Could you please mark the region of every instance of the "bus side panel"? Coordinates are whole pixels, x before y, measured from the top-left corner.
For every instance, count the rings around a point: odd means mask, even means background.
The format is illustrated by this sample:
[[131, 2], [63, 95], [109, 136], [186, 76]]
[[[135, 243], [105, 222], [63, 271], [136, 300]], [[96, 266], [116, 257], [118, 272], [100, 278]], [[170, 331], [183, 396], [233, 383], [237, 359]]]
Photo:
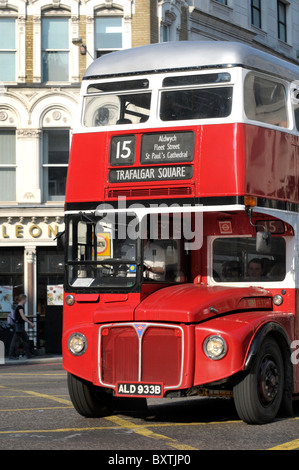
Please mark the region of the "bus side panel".
[[[195, 366], [194, 385], [206, 384], [227, 378], [244, 369], [247, 356], [251, 343], [256, 333], [261, 326], [269, 322], [275, 322], [282, 326], [289, 338], [293, 338], [293, 315], [289, 314], [283, 314], [279, 315], [266, 312], [248, 312], [238, 315], [232, 315], [212, 320], [204, 324], [198, 325], [195, 330], [195, 349], [196, 353]], [[220, 360], [212, 360], [207, 357], [204, 352], [204, 343], [207, 338], [214, 334], [219, 335], [226, 341], [227, 347], [226, 355]]]
[[274, 199], [278, 199], [298, 203], [299, 199], [298, 168], [296, 157], [296, 149], [294, 137], [290, 134], [276, 130], [250, 125], [245, 125], [246, 145], [246, 193], [252, 195]]
[[[199, 385], [217, 381], [228, 377], [241, 370], [244, 366], [244, 362], [247, 350], [253, 334], [253, 327], [244, 321], [236, 322], [234, 318], [226, 317], [223, 319], [218, 319], [210, 321], [206, 324], [198, 325], [195, 329], [195, 352], [196, 356], [195, 361], [194, 385]], [[217, 361], [209, 359], [204, 352], [204, 344], [207, 338], [215, 334], [220, 335], [226, 341], [227, 347], [227, 352], [223, 359]]]
[[104, 189], [106, 185], [106, 173], [104, 170], [108, 164], [107, 133], [101, 133], [97, 133], [75, 134], [73, 135], [69, 161], [67, 182], [66, 189], [66, 195], [65, 199], [66, 203], [73, 202], [104, 201]]
[[244, 125], [240, 124], [222, 124], [220, 125], [210, 125], [202, 126], [201, 148], [200, 153], [199, 184], [199, 188], [198, 195], [203, 197], [245, 195], [245, 154]]

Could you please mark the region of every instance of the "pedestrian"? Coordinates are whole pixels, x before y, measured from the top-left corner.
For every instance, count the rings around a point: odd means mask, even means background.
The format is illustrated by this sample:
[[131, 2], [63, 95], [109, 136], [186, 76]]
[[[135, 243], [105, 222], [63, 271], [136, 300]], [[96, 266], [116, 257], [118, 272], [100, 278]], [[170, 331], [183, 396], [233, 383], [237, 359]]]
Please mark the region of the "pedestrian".
[[25, 316], [24, 307], [28, 298], [25, 294], [21, 294], [18, 298], [18, 303], [15, 309], [15, 331], [10, 345], [9, 352], [9, 358], [13, 359], [16, 355], [21, 339], [23, 343], [23, 347], [25, 351], [25, 355], [29, 358], [31, 357], [30, 350], [30, 345], [28, 336], [25, 330], [25, 322], [28, 323], [30, 328], [34, 328], [34, 324]]

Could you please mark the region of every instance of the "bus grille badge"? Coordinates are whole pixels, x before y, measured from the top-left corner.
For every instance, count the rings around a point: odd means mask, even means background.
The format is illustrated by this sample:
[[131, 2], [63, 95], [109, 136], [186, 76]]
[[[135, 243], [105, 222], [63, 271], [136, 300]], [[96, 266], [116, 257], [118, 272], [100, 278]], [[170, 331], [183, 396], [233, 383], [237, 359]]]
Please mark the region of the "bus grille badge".
[[135, 324], [134, 327], [137, 333], [139, 338], [141, 338], [142, 335], [146, 327], [146, 325], [144, 324]]

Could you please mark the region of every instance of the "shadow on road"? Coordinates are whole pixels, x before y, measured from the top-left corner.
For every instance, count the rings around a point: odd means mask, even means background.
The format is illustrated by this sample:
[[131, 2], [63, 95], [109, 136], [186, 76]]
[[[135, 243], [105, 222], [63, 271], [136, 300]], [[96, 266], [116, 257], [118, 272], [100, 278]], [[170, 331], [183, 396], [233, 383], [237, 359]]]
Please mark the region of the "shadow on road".
[[130, 415], [141, 416], [146, 420], [154, 422], [169, 422], [182, 423], [201, 422], [224, 421], [235, 421], [239, 419], [235, 409], [233, 400], [225, 398], [207, 398], [191, 397], [193, 398], [169, 399], [149, 399], [146, 406], [145, 401], [140, 400], [125, 401], [126, 399], [119, 403], [117, 412]]
[[[240, 421], [235, 408], [233, 398], [213, 398], [191, 397], [193, 398], [169, 399], [149, 399], [146, 406], [145, 400], [133, 400], [129, 402], [124, 399], [118, 408], [117, 413], [143, 417], [145, 421], [157, 422], [180, 423], [194, 423], [198, 422], [203, 423], [235, 421]], [[294, 417], [299, 417], [299, 401], [294, 401], [293, 405], [294, 413]], [[278, 415], [277, 419], [285, 419]]]

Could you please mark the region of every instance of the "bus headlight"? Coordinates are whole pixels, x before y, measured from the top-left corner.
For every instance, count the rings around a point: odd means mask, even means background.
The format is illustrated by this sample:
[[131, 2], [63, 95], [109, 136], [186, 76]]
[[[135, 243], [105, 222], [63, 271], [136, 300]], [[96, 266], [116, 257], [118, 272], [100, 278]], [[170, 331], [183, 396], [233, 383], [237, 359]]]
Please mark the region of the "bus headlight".
[[78, 356], [84, 354], [87, 348], [87, 340], [85, 336], [83, 334], [79, 333], [74, 333], [69, 337], [68, 342], [68, 348], [73, 355]]
[[207, 357], [214, 360], [218, 360], [224, 357], [226, 353], [227, 349], [227, 346], [225, 340], [220, 336], [212, 335], [214, 336], [210, 336], [205, 340], [204, 345], [204, 351]]

